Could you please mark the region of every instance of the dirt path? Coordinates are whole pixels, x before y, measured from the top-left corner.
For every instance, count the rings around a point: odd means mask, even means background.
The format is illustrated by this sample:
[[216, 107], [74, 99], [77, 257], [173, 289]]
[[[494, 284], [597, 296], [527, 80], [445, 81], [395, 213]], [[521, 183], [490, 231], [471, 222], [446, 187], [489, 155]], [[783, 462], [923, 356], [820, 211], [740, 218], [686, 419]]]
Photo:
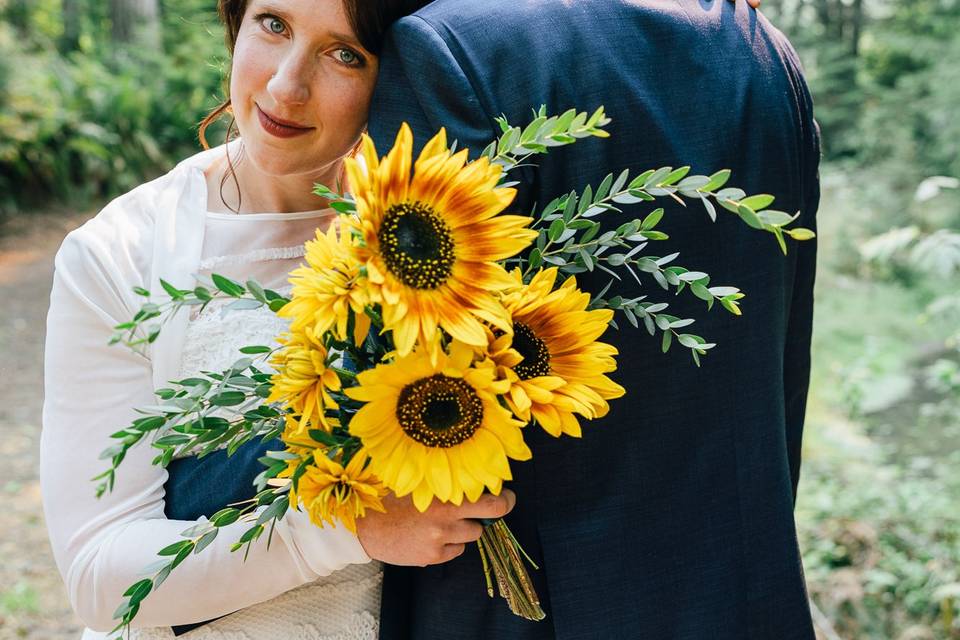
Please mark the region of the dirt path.
[[27, 638], [41, 640], [79, 638], [81, 627], [70, 608], [50, 551], [42, 511], [38, 477], [40, 420], [43, 392], [42, 360], [46, 313], [53, 270], [52, 258], [66, 233], [83, 222], [90, 215], [67, 211], [54, 211], [46, 213], [19, 217], [0, 226], [0, 389], [0, 457], [3, 461], [3, 473], [0, 477], [0, 560], [0, 640]]

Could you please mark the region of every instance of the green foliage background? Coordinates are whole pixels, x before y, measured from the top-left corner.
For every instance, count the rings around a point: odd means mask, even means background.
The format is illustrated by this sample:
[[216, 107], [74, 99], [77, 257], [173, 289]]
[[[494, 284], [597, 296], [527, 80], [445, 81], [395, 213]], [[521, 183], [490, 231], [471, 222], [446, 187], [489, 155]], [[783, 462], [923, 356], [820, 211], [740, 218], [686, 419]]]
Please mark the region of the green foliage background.
[[[763, 0], [762, 11], [792, 39], [805, 63], [823, 133], [824, 153], [813, 381], [797, 517], [808, 582], [823, 637], [911, 640], [960, 638], [960, 262], [960, 42], [960, 0]], [[197, 150], [196, 124], [219, 101], [225, 54], [213, 0], [159, 0], [161, 46], [118, 42], [111, 30], [112, 1], [72, 0], [80, 9], [79, 34], [72, 40], [65, 34], [63, 0], [0, 0], [0, 215], [27, 215], [58, 200], [76, 209], [92, 209]], [[223, 139], [222, 127], [208, 135], [213, 142]]]
[[811, 597], [837, 637], [904, 640], [960, 638], [960, 351], [960, 165], [960, 3], [955, 0], [764, 0], [763, 10], [794, 42], [806, 67], [823, 136], [824, 155], [813, 379], [797, 516]]
[[[197, 150], [196, 125], [219, 100], [225, 52], [221, 28], [216, 18], [215, 3], [207, 0], [165, 0], [161, 4], [162, 49], [116, 42], [111, 38], [108, 2], [80, 1], [81, 30], [77, 43], [65, 47], [61, 0], [0, 1], [0, 159], [0, 214], [27, 211], [53, 197], [81, 208], [123, 192], [152, 177], [168, 170], [172, 163]], [[208, 140], [221, 140], [223, 131], [210, 130]]]

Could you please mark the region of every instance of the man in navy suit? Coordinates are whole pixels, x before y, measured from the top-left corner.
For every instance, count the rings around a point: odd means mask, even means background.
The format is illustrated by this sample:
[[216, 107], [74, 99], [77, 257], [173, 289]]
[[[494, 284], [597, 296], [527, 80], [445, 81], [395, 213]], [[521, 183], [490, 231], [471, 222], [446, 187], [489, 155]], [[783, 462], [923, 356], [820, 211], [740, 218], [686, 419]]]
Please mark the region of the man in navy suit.
[[[813, 639], [792, 510], [799, 469], [800, 444], [808, 382], [815, 244], [793, 242], [784, 258], [773, 239], [722, 213], [714, 224], [701, 208], [666, 205], [664, 254], [679, 251], [678, 264], [710, 273], [714, 284], [732, 284], [744, 289], [743, 318], [715, 309], [709, 314], [694, 296], [666, 294], [651, 279], [638, 292], [669, 303], [679, 317], [698, 317], [699, 334], [719, 343], [696, 369], [684, 348], [661, 355], [659, 341], [623, 322], [604, 337], [621, 351], [614, 378], [628, 390], [604, 419], [584, 424], [582, 441], [552, 438], [539, 429], [526, 430], [534, 459], [515, 466], [517, 505], [506, 521], [543, 569], [532, 573], [548, 619], [528, 623], [512, 615], [502, 601], [483, 598], [479, 554], [469, 552], [446, 564], [423, 569], [386, 567], [381, 636], [384, 640], [498, 640], [611, 638], [745, 640]], [[438, 0], [392, 26], [380, 63], [380, 77], [368, 127], [379, 149], [388, 149], [401, 122], [409, 122], [419, 147], [442, 125], [460, 145], [478, 151], [500, 131], [492, 117], [502, 114], [519, 127], [531, 120], [531, 109], [545, 103], [550, 113], [605, 106], [611, 139], [593, 139], [551, 152], [537, 167], [520, 175], [524, 185], [510, 211], [526, 213], [575, 187], [597, 186], [607, 172], [691, 164], [697, 174], [732, 168], [731, 185], [776, 196], [778, 209], [802, 213], [796, 224], [814, 229], [818, 195], [818, 140], [810, 100], [797, 57], [783, 35], [747, 5], [706, 0]], [[605, 273], [577, 280], [593, 292], [607, 284]], [[654, 207], [630, 209], [611, 228]]]
[[[721, 211], [715, 224], [696, 205], [685, 209], [666, 201], [664, 254], [679, 251], [678, 264], [712, 274], [712, 282], [743, 288], [742, 318], [715, 308], [710, 314], [694, 296], [666, 294], [652, 280], [624, 293], [669, 303], [674, 316], [698, 317], [697, 332], [718, 344], [696, 369], [682, 347], [661, 354], [659, 341], [625, 323], [604, 337], [621, 351], [614, 378], [628, 390], [605, 418], [584, 424], [583, 439], [553, 439], [537, 428], [525, 431], [534, 460], [514, 465], [516, 505], [506, 521], [542, 569], [531, 573], [548, 618], [536, 623], [512, 615], [502, 600], [485, 598], [479, 556], [471, 550], [448, 563], [423, 568], [386, 566], [380, 628], [382, 640], [577, 640], [613, 638], [743, 640], [810, 640], [813, 636], [793, 516], [809, 370], [815, 242], [792, 243], [785, 258], [771, 238]], [[754, 10], [718, 0], [439, 0], [393, 25], [380, 60], [380, 76], [368, 127], [381, 153], [390, 147], [401, 121], [411, 124], [418, 148], [442, 125], [460, 145], [478, 151], [500, 132], [492, 117], [503, 114], [515, 125], [524, 125], [541, 103], [552, 113], [605, 106], [611, 139], [590, 139], [552, 152], [535, 167], [517, 174], [522, 183], [511, 211], [525, 213], [563, 193], [599, 183], [607, 172], [689, 164], [697, 174], [732, 168], [730, 185], [777, 196], [777, 209], [801, 213], [796, 225], [816, 228], [819, 146], [810, 97], [796, 55], [785, 38]], [[171, 469], [168, 515], [188, 518], [220, 508], [187, 489], [189, 460]], [[607, 283], [601, 274], [585, 274], [579, 285], [595, 293]], [[639, 206], [610, 221], [613, 226], [650, 210]], [[233, 483], [250, 480], [237, 472], [231, 461]]]

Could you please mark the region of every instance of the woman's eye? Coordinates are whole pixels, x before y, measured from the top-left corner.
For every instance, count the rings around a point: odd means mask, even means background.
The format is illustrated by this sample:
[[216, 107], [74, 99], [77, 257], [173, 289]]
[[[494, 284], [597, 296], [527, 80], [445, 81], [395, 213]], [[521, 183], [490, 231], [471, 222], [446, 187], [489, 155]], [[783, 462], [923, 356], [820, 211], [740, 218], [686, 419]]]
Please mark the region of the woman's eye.
[[352, 66], [358, 66], [361, 62], [360, 56], [354, 52], [348, 49], [337, 49], [335, 56], [338, 61], [344, 64]]
[[274, 16], [265, 15], [265, 16], [260, 17], [261, 26], [271, 33], [279, 35], [282, 35], [286, 30], [285, 24], [279, 19]]

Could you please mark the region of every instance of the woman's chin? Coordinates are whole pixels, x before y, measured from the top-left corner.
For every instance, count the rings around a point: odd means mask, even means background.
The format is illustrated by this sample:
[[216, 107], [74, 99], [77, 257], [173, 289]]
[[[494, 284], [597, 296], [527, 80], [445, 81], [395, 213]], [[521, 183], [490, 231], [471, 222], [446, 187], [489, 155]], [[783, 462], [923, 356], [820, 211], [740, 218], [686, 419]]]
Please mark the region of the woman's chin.
[[316, 166], [306, 166], [301, 162], [291, 162], [293, 158], [303, 158], [306, 154], [301, 150], [292, 149], [285, 153], [278, 154], [277, 149], [257, 142], [251, 144], [244, 138], [244, 155], [259, 173], [273, 177], [284, 177], [312, 173], [316, 171]]

